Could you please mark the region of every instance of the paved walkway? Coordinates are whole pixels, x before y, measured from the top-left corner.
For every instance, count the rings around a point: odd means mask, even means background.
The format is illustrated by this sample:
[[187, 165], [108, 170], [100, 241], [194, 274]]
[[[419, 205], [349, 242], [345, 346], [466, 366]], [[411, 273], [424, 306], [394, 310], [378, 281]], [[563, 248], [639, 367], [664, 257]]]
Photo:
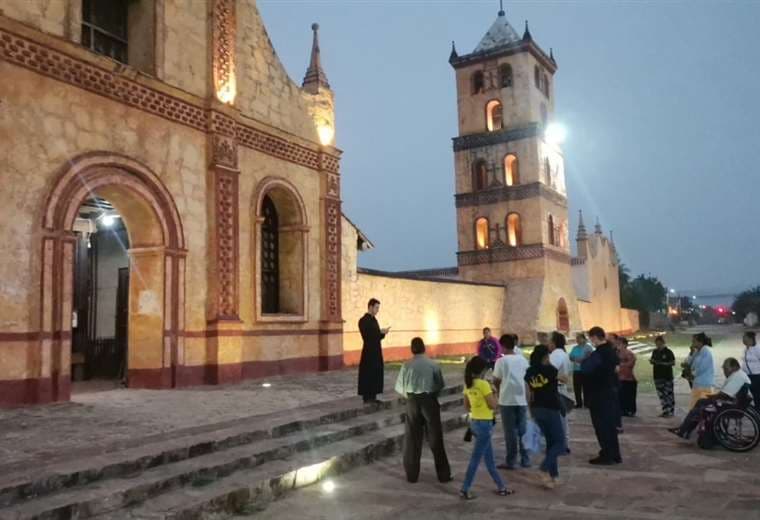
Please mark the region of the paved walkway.
[[[699, 450], [694, 443], [682, 442], [664, 430], [675, 421], [656, 418], [659, 411], [653, 395], [640, 396], [640, 417], [625, 420], [625, 433], [621, 436], [624, 464], [609, 468], [593, 467], [586, 462], [598, 449], [587, 412], [582, 410], [573, 412], [572, 426], [572, 455], [562, 458], [560, 472], [565, 484], [552, 491], [543, 490], [535, 481], [535, 469], [502, 473], [517, 493], [507, 498], [492, 494], [493, 485], [484, 468], [480, 470], [474, 489], [480, 498], [466, 503], [457, 497], [472, 445], [462, 442], [460, 430], [446, 438], [447, 449], [455, 474], [455, 482], [444, 485], [436, 482], [431, 458], [426, 453], [420, 482], [412, 486], [405, 482], [400, 459], [395, 456], [355, 470], [334, 480], [335, 490], [328, 494], [318, 485], [295, 492], [254, 517], [263, 519], [296, 518], [303, 520], [342, 519], [372, 519], [417, 520], [421, 518], [458, 519], [530, 518], [540, 520], [588, 519], [685, 520], [760, 520], [760, 448], [749, 454], [735, 454], [718, 449], [707, 451]], [[504, 445], [501, 429], [496, 428], [496, 457], [504, 456]], [[684, 403], [688, 396], [681, 394], [678, 402]]]

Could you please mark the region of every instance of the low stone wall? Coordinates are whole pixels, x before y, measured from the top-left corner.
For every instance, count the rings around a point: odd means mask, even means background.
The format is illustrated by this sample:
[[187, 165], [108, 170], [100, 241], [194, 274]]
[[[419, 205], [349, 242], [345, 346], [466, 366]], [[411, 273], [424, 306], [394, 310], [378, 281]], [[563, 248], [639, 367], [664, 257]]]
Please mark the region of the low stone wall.
[[600, 326], [606, 330], [604, 331], [629, 334], [638, 331], [640, 328], [638, 311], [624, 308], [616, 308], [612, 305], [606, 306], [596, 302], [591, 303], [582, 300], [578, 300], [578, 305], [580, 313], [583, 330], [587, 330], [594, 326]]
[[403, 360], [411, 357], [410, 340], [417, 335], [424, 339], [429, 354], [433, 356], [474, 354], [484, 326], [490, 326], [498, 335], [503, 311], [505, 290], [502, 286], [427, 279], [422, 280], [385, 274], [372, 274], [358, 271], [350, 287], [344, 285], [343, 312], [345, 321], [343, 338], [344, 362], [348, 365], [359, 364], [362, 342], [358, 327], [358, 321], [365, 312], [368, 300], [373, 297], [381, 301], [381, 308], [378, 318], [381, 327], [391, 326], [392, 330], [382, 343], [385, 361]]

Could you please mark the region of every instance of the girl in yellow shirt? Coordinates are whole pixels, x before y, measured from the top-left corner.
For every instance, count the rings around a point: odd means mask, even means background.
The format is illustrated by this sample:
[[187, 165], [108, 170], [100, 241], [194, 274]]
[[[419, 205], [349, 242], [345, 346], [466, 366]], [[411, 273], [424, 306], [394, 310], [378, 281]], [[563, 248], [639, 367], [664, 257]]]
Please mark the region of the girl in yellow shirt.
[[460, 496], [467, 501], [476, 497], [470, 491], [471, 487], [481, 460], [484, 458], [487, 469], [497, 486], [497, 493], [503, 497], [512, 494], [513, 490], [507, 488], [496, 468], [491, 441], [493, 427], [494, 411], [498, 405], [497, 401], [490, 384], [481, 377], [488, 367], [487, 362], [476, 355], [469, 361], [465, 369], [465, 381], [464, 398], [465, 406], [471, 417], [471, 429], [475, 437], [472, 455], [467, 470]]

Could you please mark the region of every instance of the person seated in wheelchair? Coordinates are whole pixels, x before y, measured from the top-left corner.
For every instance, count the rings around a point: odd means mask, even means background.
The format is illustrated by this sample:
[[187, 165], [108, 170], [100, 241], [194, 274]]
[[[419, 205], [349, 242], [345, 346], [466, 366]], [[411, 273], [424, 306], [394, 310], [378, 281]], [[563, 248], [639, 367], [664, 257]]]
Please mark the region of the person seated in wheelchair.
[[750, 385], [750, 380], [744, 371], [742, 371], [739, 362], [734, 358], [727, 358], [724, 362], [722, 366], [723, 371], [726, 378], [725, 382], [718, 393], [709, 395], [704, 398], [699, 400], [684, 419], [680, 427], [667, 429], [668, 431], [684, 439], [688, 439], [690, 435], [697, 427], [703, 418], [706, 412], [715, 411], [716, 408], [728, 404], [735, 404], [737, 401], [737, 396], [746, 385]]

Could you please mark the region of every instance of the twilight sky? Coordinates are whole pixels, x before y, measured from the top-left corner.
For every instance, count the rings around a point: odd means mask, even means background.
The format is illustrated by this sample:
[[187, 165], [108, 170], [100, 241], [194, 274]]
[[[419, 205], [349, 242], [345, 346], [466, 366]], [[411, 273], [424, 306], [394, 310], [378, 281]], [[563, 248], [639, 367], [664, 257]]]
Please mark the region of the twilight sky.
[[[507, 18], [520, 34], [527, 18], [535, 41], [548, 52], [552, 46], [560, 68], [555, 76], [556, 118], [569, 128], [565, 152], [572, 240], [580, 208], [589, 226], [598, 215], [606, 233], [612, 228], [622, 260], [635, 273], [653, 273], [671, 287], [698, 291], [735, 290], [759, 283], [760, 171], [757, 166], [760, 149], [760, 30], [760, 1], [583, 1], [504, 1]], [[259, 0], [259, 7], [278, 55], [294, 80], [300, 84], [308, 63], [312, 22], [319, 21], [323, 64], [336, 96], [338, 145], [344, 152], [342, 164], [344, 212], [370, 237], [377, 249], [359, 257], [362, 266], [390, 270], [456, 266], [456, 244], [452, 139], [457, 132], [454, 72], [447, 62], [452, 39], [461, 55], [472, 51], [497, 16], [498, 0], [371, 0]]]

